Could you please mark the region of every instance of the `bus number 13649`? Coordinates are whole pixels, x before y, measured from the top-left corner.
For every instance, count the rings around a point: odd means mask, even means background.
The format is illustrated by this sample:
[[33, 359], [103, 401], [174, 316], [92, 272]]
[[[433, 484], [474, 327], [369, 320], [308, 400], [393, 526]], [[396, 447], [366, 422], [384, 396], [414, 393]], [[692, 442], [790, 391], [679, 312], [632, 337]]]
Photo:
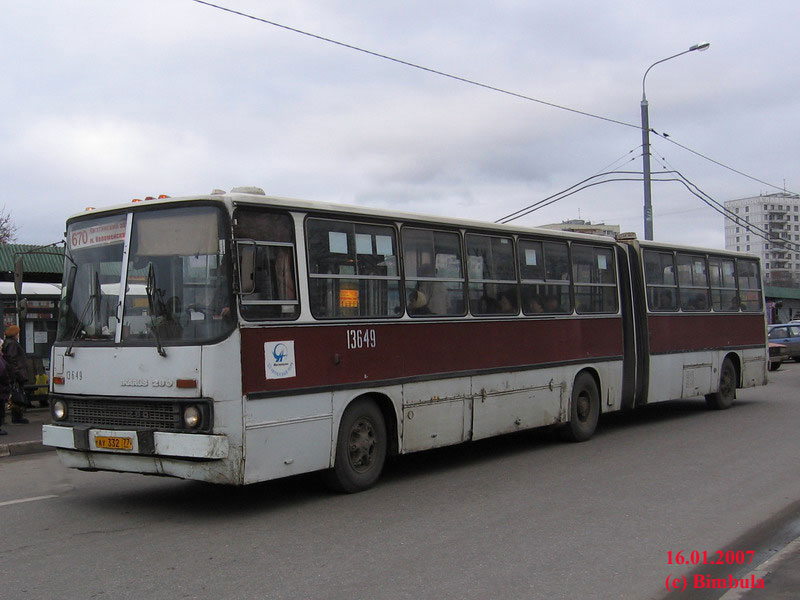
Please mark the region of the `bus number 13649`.
[[366, 329], [362, 330], [356, 329], [347, 329], [347, 345], [348, 349], [355, 349], [376, 348], [376, 333], [374, 329]]

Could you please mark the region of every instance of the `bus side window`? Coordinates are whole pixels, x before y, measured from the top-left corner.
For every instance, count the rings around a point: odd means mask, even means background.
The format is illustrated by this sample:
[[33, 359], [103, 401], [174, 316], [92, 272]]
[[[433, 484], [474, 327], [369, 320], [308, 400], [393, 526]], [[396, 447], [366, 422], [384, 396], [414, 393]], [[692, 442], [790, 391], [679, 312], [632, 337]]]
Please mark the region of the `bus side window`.
[[677, 311], [678, 307], [677, 300], [677, 283], [675, 278], [674, 255], [670, 252], [658, 252], [648, 250], [644, 251], [644, 260], [645, 280], [647, 289], [648, 310], [656, 312]]
[[711, 286], [712, 309], [715, 311], [738, 311], [740, 307], [736, 286], [735, 269], [735, 261], [732, 259], [724, 259], [713, 257], [709, 259], [709, 271]]
[[312, 315], [319, 319], [342, 318], [400, 318], [402, 311], [396, 233], [394, 228], [388, 225], [321, 218], [309, 218], [306, 223], [309, 272], [309, 293]]
[[579, 314], [592, 313], [617, 313], [618, 307], [614, 255], [612, 249], [599, 247], [592, 247], [573, 243], [572, 250], [572, 256], [574, 273], [576, 310]]
[[234, 224], [239, 259], [240, 293], [240, 310], [244, 319], [251, 320], [295, 319], [299, 314], [299, 302], [296, 289], [296, 274], [293, 220], [288, 214], [240, 207], [235, 213]]
[[504, 314], [517, 314], [519, 310], [517, 280], [515, 271], [513, 242], [512, 238], [472, 234], [467, 234], [466, 241], [468, 264], [470, 313], [477, 315]]
[[409, 316], [420, 317], [441, 315], [452, 316], [463, 316], [466, 311], [464, 299], [464, 275], [462, 265], [461, 239], [458, 233], [408, 227], [402, 227], [403, 257], [405, 269], [406, 306]]
[[738, 259], [737, 262], [738, 282], [739, 298], [742, 311], [758, 312], [762, 310], [761, 289], [761, 279], [759, 275], [759, 269], [758, 260]]
[[520, 272], [523, 312], [527, 315], [550, 314], [562, 314], [571, 312], [569, 264], [569, 254], [566, 242], [544, 242], [522, 239], [518, 240], [518, 264]]
[[710, 310], [709, 297], [709, 280], [705, 257], [678, 253], [677, 258], [680, 307], [682, 311], [696, 312]]

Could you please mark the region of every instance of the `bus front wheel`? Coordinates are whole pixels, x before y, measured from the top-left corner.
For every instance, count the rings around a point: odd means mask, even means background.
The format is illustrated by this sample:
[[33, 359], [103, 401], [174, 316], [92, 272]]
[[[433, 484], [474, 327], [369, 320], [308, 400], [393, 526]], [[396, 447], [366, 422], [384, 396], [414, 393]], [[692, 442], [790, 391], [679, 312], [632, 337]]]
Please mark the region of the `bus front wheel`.
[[561, 437], [566, 441], [573, 442], [582, 442], [591, 438], [597, 426], [600, 410], [600, 397], [595, 380], [590, 374], [583, 372], [576, 377], [572, 390], [570, 406], [570, 420], [560, 430]]
[[351, 403], [344, 412], [339, 426], [334, 467], [328, 473], [328, 485], [335, 490], [350, 493], [358, 492], [369, 488], [378, 480], [385, 462], [387, 451], [387, 437], [385, 421], [380, 410], [374, 402], [368, 398], [362, 398]]
[[727, 409], [731, 407], [735, 398], [737, 374], [736, 369], [729, 358], [725, 358], [720, 369], [720, 378], [718, 391], [705, 396], [708, 407], [712, 409], [719, 410]]

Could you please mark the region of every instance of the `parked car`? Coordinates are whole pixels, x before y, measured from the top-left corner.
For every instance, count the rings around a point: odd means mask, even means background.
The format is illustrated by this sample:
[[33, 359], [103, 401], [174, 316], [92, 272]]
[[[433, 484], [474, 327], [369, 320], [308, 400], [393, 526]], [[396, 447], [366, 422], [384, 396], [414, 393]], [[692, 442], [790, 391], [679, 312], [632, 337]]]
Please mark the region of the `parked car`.
[[787, 347], [783, 344], [773, 342], [769, 342], [769, 358], [768, 367], [769, 371], [775, 371], [779, 369], [783, 362], [787, 357]]
[[769, 326], [768, 337], [770, 342], [782, 344], [786, 346], [787, 356], [794, 359], [796, 361], [800, 362], [800, 324], [777, 324]]

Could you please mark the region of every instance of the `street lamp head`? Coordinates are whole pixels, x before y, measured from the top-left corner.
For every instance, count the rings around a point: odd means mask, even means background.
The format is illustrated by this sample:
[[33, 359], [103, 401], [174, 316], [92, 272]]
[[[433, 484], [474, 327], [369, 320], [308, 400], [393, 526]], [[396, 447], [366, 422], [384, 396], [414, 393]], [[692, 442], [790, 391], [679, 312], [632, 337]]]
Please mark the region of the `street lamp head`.
[[645, 87], [645, 82], [647, 75], [652, 68], [657, 65], [667, 61], [694, 51], [706, 51], [710, 46], [710, 42], [701, 42], [691, 46], [691, 47], [684, 51], [657, 61], [648, 67], [644, 74], [642, 81], [642, 101], [646, 102]]

